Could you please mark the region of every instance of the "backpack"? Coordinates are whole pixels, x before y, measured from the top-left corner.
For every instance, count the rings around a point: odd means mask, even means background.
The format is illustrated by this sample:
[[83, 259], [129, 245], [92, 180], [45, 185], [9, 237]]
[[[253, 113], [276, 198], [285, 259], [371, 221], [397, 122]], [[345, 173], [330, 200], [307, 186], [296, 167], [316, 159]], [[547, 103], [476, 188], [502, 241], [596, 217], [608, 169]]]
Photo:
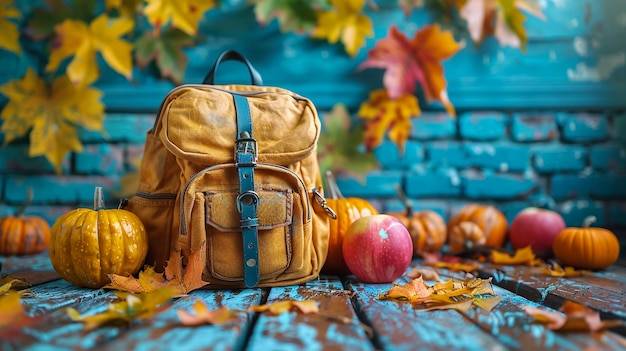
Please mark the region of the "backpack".
[[[163, 271], [170, 254], [180, 252], [185, 263], [196, 250], [206, 250], [206, 263], [202, 278], [209, 283], [208, 288], [262, 287], [299, 284], [317, 277], [326, 259], [329, 233], [329, 218], [335, 214], [325, 204], [317, 156], [317, 146], [321, 125], [315, 106], [309, 99], [282, 88], [263, 86], [261, 77], [248, 60], [236, 51], [227, 51], [221, 54], [201, 85], [184, 84], [171, 90], [162, 103], [153, 127], [147, 132], [137, 191], [128, 201], [124, 208], [139, 216], [150, 238], [146, 264], [154, 267], [156, 271]], [[220, 63], [229, 60], [236, 60], [247, 66], [253, 85], [213, 85], [214, 77]]]

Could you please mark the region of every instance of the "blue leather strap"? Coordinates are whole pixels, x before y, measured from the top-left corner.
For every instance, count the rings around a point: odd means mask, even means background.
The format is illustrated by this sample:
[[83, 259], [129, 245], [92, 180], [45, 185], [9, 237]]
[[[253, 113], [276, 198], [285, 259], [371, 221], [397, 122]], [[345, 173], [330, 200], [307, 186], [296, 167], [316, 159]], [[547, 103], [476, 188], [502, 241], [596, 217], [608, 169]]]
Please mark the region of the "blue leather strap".
[[235, 160], [238, 171], [239, 185], [239, 194], [237, 198], [237, 207], [240, 214], [240, 226], [242, 230], [243, 242], [243, 256], [244, 282], [247, 287], [252, 287], [258, 284], [260, 279], [260, 275], [258, 257], [258, 223], [257, 210], [259, 202], [258, 194], [254, 190], [254, 169], [256, 165], [257, 153], [257, 145], [256, 141], [252, 136], [252, 123], [249, 105], [247, 99], [241, 95], [233, 94], [236, 111], [237, 123], [237, 137], [235, 143]]

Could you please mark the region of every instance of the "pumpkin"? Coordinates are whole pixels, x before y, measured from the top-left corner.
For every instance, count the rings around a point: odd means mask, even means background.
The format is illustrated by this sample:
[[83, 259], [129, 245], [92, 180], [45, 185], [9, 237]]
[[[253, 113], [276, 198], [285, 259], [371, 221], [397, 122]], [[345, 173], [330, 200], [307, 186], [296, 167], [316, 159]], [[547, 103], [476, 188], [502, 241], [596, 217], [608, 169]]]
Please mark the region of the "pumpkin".
[[24, 215], [32, 200], [33, 192], [31, 188], [28, 188], [26, 201], [22, 207], [16, 212], [15, 216], [10, 215], [0, 219], [0, 255], [14, 255], [18, 256], [38, 253], [44, 251], [48, 248], [50, 240], [50, 227], [47, 221], [38, 216], [28, 216]]
[[563, 265], [581, 269], [597, 270], [607, 268], [613, 264], [618, 260], [620, 253], [620, 244], [616, 235], [608, 229], [589, 226], [597, 219], [591, 215], [585, 219], [581, 228], [577, 227], [569, 227], [562, 230], [555, 238], [552, 249], [555, 256]]
[[479, 247], [484, 246], [487, 240], [484, 232], [476, 222], [465, 221], [457, 224], [450, 229], [448, 235], [448, 244], [449, 248], [452, 253], [459, 253]]
[[447, 229], [446, 224], [442, 217], [433, 210], [414, 211], [411, 202], [406, 196], [403, 190], [398, 185], [397, 190], [400, 199], [405, 203], [405, 210], [401, 212], [388, 213], [397, 218], [404, 224], [412, 238], [413, 246], [413, 251], [414, 257], [423, 253], [435, 253], [440, 251], [447, 239]]
[[94, 198], [94, 209], [84, 208], [78, 208], [61, 215], [52, 226], [49, 254], [51, 262], [56, 272], [64, 279], [78, 286], [93, 288], [99, 288], [110, 282], [108, 274], [131, 275], [136, 274], [143, 265], [147, 253], [148, 239], [143, 223], [134, 213], [121, 209], [105, 209], [101, 187], [96, 187]]
[[474, 222], [484, 233], [486, 240], [483, 245], [495, 248], [499, 248], [503, 246], [507, 237], [508, 223], [506, 218], [502, 212], [493, 206], [477, 204], [468, 204], [450, 218], [448, 222], [448, 232], [455, 226], [462, 222]]
[[321, 272], [328, 274], [343, 275], [351, 273], [344, 259], [342, 250], [343, 240], [351, 224], [356, 220], [362, 217], [379, 214], [378, 210], [368, 201], [364, 199], [356, 197], [344, 197], [341, 193], [336, 183], [334, 176], [331, 171], [326, 171], [326, 180], [328, 191], [326, 202], [327, 206], [333, 209], [336, 215], [336, 219], [330, 220], [328, 250], [327, 258]]

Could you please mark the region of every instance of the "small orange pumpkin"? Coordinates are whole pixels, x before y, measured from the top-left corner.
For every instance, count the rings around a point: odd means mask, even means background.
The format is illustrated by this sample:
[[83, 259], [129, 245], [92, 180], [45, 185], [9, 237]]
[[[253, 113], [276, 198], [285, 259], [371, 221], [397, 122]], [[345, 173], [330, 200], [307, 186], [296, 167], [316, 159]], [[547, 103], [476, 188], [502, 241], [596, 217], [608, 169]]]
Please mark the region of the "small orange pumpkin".
[[104, 202], [101, 187], [96, 187], [94, 198], [94, 209], [78, 208], [66, 213], [58, 218], [52, 227], [49, 253], [51, 262], [56, 272], [64, 279], [78, 286], [93, 288], [99, 288], [110, 282], [108, 274], [129, 275], [137, 273], [144, 263], [148, 246], [148, 238], [143, 224], [137, 216], [131, 212], [121, 209], [104, 209]]
[[333, 209], [336, 215], [336, 219], [330, 219], [328, 250], [327, 258], [321, 272], [328, 274], [343, 275], [350, 274], [350, 271], [343, 257], [342, 246], [346, 232], [352, 222], [359, 218], [380, 213], [369, 201], [356, 197], [344, 198], [338, 187], [331, 171], [326, 171], [326, 177], [328, 192], [326, 202], [327, 206]]
[[507, 238], [508, 224], [507, 220], [503, 213], [494, 206], [477, 204], [468, 204], [462, 208], [459, 212], [452, 216], [448, 222], [448, 231], [461, 222], [472, 222], [478, 225], [484, 233], [486, 240], [484, 245], [490, 247], [499, 248], [503, 246]]
[[620, 244], [616, 235], [608, 229], [589, 226], [597, 219], [591, 215], [585, 219], [582, 227], [569, 227], [564, 229], [556, 236], [552, 246], [555, 257], [564, 265], [580, 269], [587, 269], [594, 270], [607, 268], [612, 265], [618, 260], [620, 253]]
[[399, 219], [407, 228], [411, 236], [413, 243], [413, 251], [414, 257], [423, 253], [435, 253], [440, 251], [447, 239], [447, 229], [446, 224], [442, 217], [436, 212], [431, 210], [415, 211], [413, 210], [411, 201], [407, 198], [403, 190], [398, 185], [397, 190], [400, 199], [405, 203], [405, 208], [404, 212], [390, 213], [389, 214]]
[[448, 237], [448, 242], [449, 248], [452, 253], [460, 253], [464, 251], [473, 249], [477, 247], [484, 246], [487, 241], [485, 234], [478, 224], [468, 221], [464, 221], [455, 225], [449, 230]]
[[47, 221], [38, 216], [25, 216], [24, 214], [32, 201], [33, 193], [32, 189], [28, 187], [27, 194], [27, 198], [23, 206], [16, 212], [15, 216], [7, 216], [0, 219], [0, 255], [24, 255], [33, 254], [45, 251], [48, 248], [50, 240], [50, 227]]

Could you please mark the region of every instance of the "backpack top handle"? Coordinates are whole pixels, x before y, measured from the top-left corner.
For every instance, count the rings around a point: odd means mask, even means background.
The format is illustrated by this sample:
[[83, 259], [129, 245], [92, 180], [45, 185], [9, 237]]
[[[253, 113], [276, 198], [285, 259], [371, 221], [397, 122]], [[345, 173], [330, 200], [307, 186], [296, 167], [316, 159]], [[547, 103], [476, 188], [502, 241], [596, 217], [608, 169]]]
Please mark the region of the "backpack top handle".
[[246, 65], [250, 74], [251, 82], [252, 85], [263, 85], [262, 78], [258, 72], [252, 65], [249, 60], [242, 55], [238, 52], [233, 50], [227, 50], [222, 53], [218, 58], [212, 68], [204, 79], [202, 84], [214, 85], [215, 74], [221, 62], [233, 60], [238, 61]]

